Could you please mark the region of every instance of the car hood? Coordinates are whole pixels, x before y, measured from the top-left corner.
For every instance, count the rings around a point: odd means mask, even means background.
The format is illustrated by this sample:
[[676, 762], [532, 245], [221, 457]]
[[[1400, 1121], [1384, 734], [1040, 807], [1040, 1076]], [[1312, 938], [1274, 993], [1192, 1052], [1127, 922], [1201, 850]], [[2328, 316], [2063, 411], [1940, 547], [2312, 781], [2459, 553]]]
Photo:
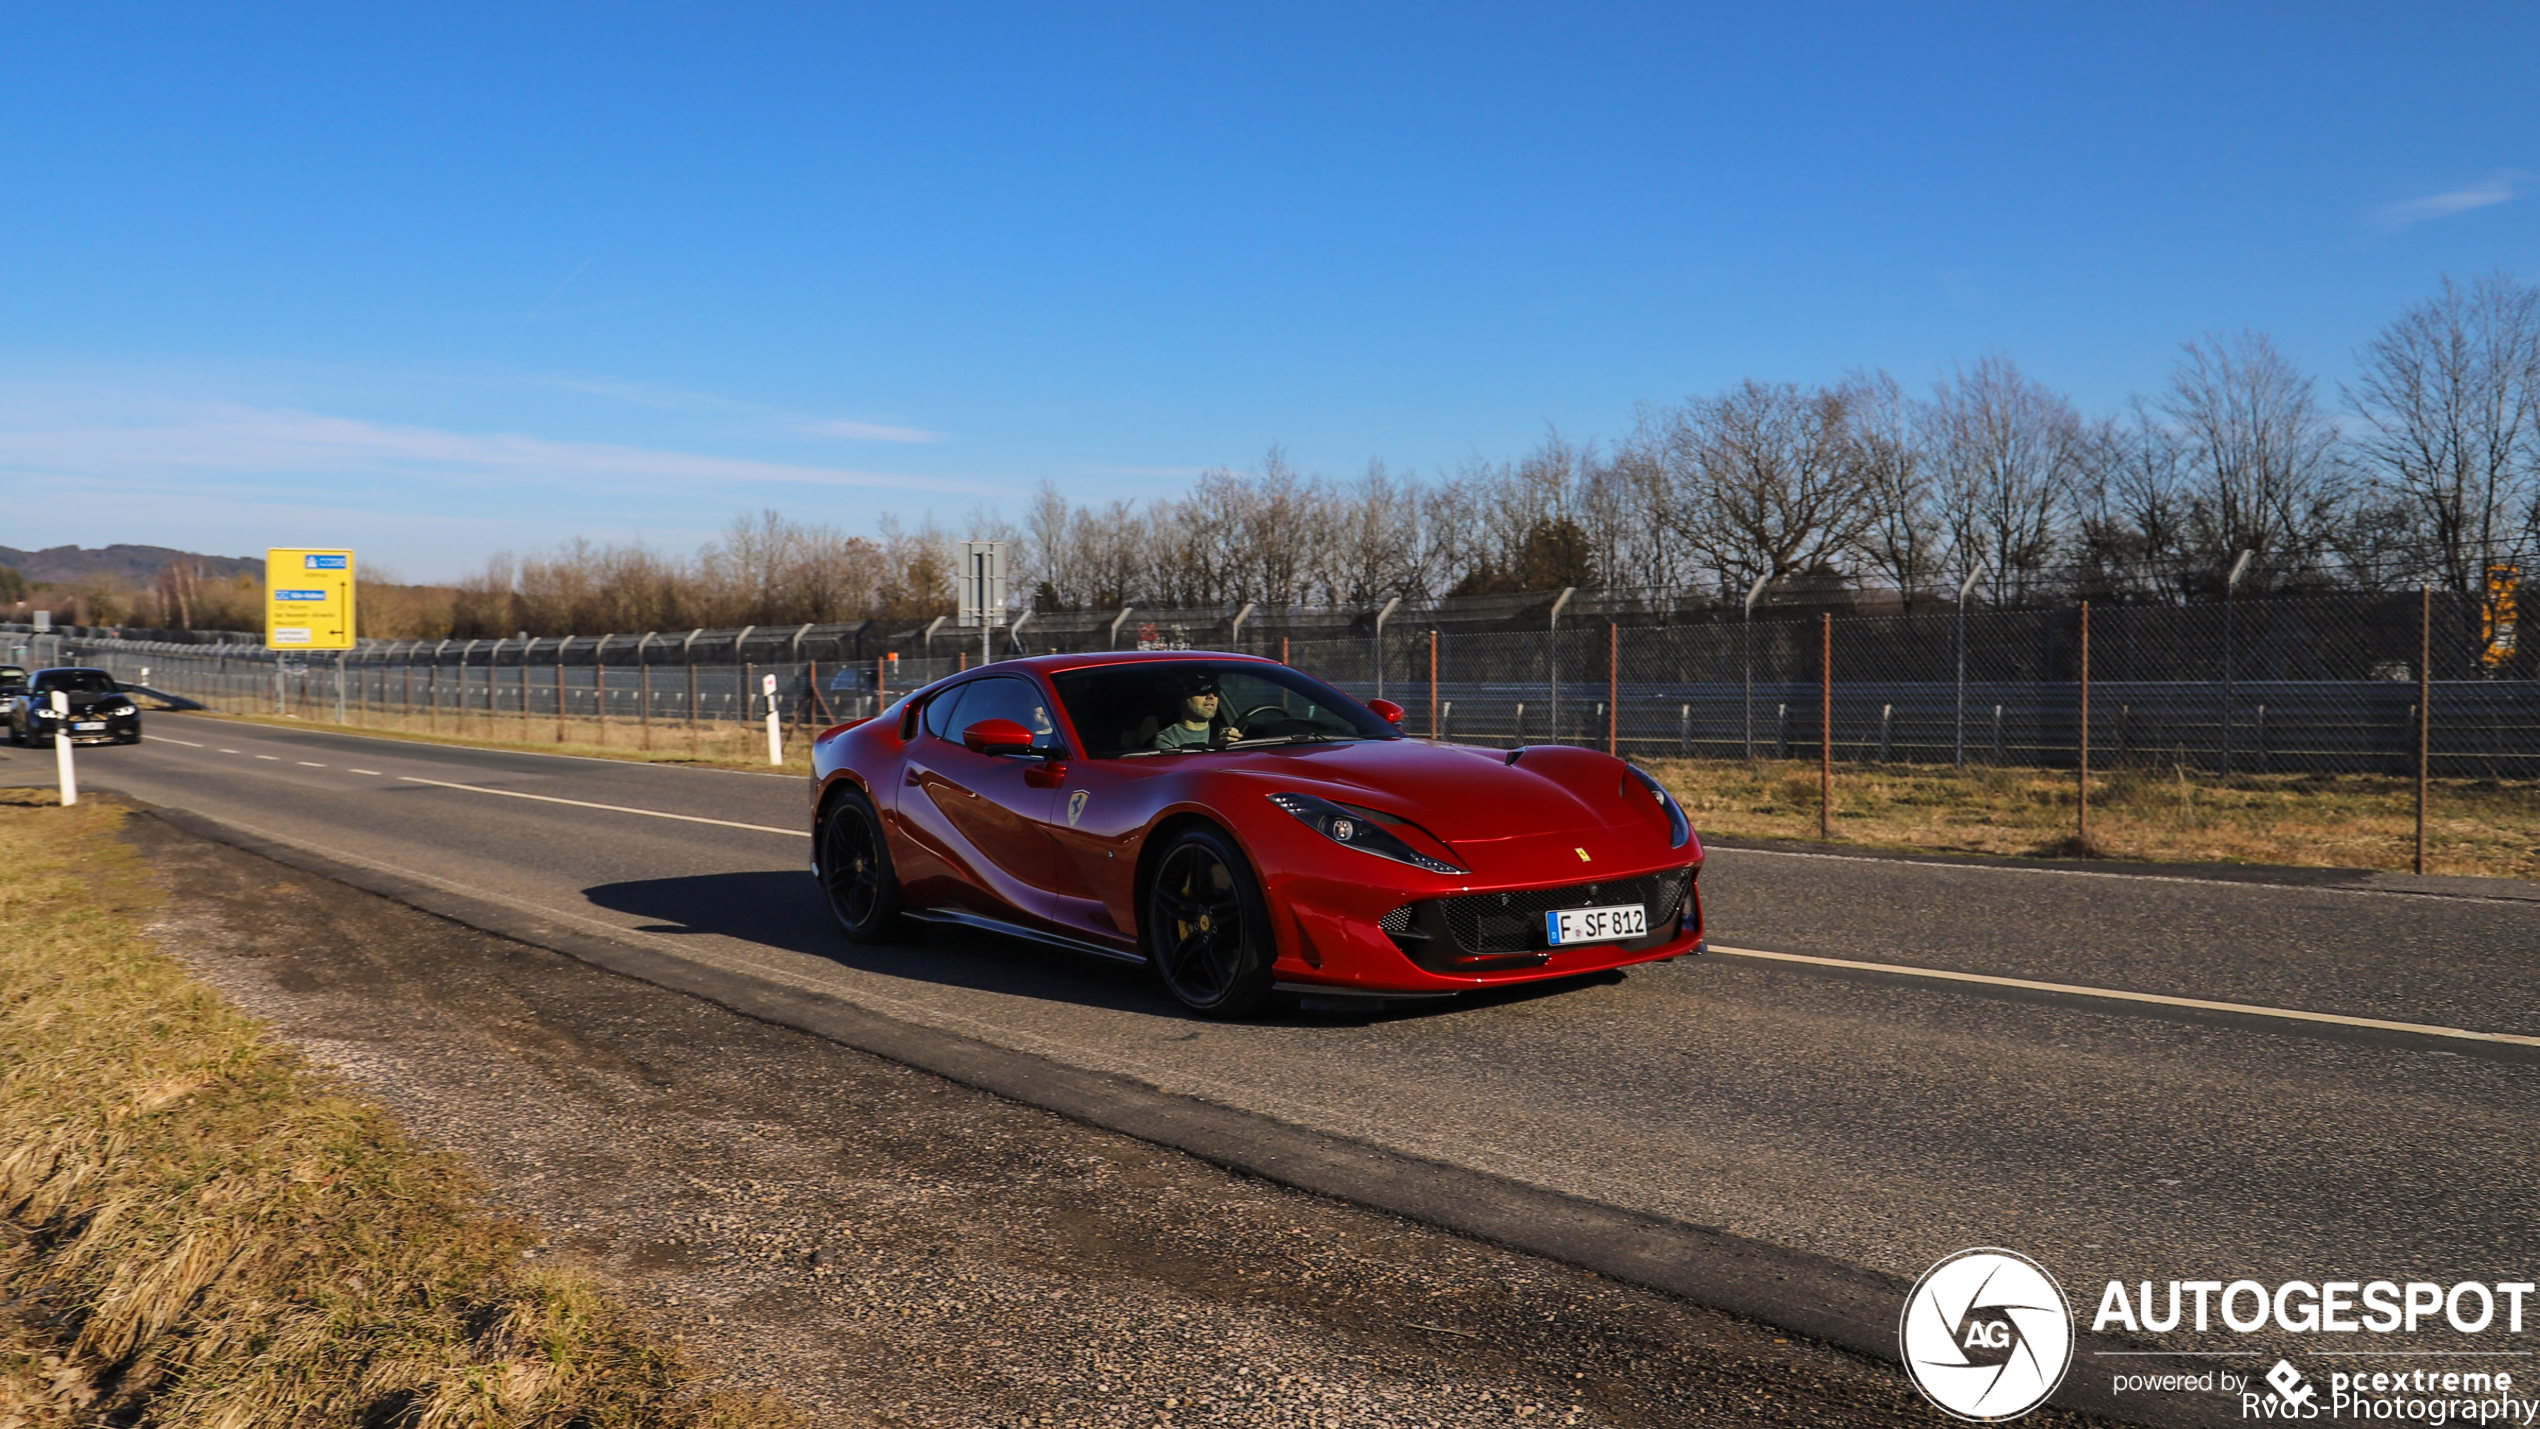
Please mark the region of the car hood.
[[1631, 816], [1618, 795], [1619, 762], [1585, 749], [1543, 748], [1510, 765], [1504, 751], [1404, 740], [1285, 746], [1230, 756], [1269, 793], [1290, 789], [1407, 818], [1454, 848], [1613, 825]]

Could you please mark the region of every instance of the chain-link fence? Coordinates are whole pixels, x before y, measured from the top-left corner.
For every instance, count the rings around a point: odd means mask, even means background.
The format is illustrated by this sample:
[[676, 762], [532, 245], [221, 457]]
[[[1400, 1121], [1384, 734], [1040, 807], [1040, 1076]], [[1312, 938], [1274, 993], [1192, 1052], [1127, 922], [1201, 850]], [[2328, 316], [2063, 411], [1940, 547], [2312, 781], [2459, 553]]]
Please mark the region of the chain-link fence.
[[[1485, 598], [1425, 609], [1075, 612], [1029, 617], [987, 641], [946, 621], [489, 641], [371, 642], [344, 657], [82, 635], [0, 636], [36, 664], [76, 658], [220, 709], [483, 736], [643, 743], [739, 728], [767, 713], [762, 677], [777, 675], [776, 709], [793, 723], [817, 725], [868, 716], [893, 697], [983, 659], [1059, 649], [1205, 648], [1282, 658], [1359, 696], [1404, 704], [1412, 732], [1483, 744], [1575, 742], [1642, 757], [1814, 758], [1828, 733], [1837, 758], [1870, 762], [2070, 767], [2080, 758], [2083, 609], [1997, 610], [1944, 606], [1930, 614], [1725, 607], [1610, 593]], [[2540, 777], [2540, 661], [2479, 601], [2409, 592], [2172, 605], [2099, 604], [2090, 609], [2089, 710], [2093, 767], [2148, 763], [2206, 772], [2405, 772], [2415, 769], [2421, 673], [2430, 685], [2429, 766], [2438, 777]]]

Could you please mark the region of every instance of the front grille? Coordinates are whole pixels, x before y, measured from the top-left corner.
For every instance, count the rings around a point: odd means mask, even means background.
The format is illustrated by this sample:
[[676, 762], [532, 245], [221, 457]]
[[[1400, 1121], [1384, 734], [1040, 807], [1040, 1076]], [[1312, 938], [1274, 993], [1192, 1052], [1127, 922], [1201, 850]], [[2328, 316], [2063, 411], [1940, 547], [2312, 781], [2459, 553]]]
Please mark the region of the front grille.
[[1558, 909], [1636, 903], [1646, 906], [1651, 935], [1673, 931], [1666, 926], [1676, 917], [1691, 872], [1687, 869], [1674, 869], [1634, 878], [1579, 883], [1560, 887], [1452, 897], [1440, 900], [1447, 928], [1460, 949], [1466, 954], [1499, 955], [1548, 950], [1545, 914]]
[[1649, 935], [1619, 946], [1630, 948], [1655, 946], [1677, 936], [1679, 919], [1694, 870], [1679, 868], [1641, 876], [1503, 893], [1462, 895], [1410, 904], [1392, 910], [1379, 920], [1380, 927], [1416, 965], [1441, 972], [1485, 972], [1540, 966], [1551, 956], [1544, 914], [1559, 909], [1639, 903], [1648, 910]]

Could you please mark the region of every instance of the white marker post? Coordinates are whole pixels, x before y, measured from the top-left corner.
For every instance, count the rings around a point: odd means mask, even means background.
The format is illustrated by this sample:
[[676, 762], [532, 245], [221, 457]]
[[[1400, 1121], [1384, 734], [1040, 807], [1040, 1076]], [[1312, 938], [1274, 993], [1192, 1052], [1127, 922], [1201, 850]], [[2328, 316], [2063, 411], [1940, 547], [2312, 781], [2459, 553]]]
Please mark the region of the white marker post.
[[777, 678], [773, 673], [762, 676], [762, 688], [768, 707], [766, 718], [769, 762], [773, 766], [781, 766], [783, 762], [780, 719], [776, 695]]
[[54, 736], [60, 804], [65, 807], [77, 805], [78, 791], [75, 772], [70, 713], [66, 694], [58, 689], [50, 693], [50, 706], [56, 717]]

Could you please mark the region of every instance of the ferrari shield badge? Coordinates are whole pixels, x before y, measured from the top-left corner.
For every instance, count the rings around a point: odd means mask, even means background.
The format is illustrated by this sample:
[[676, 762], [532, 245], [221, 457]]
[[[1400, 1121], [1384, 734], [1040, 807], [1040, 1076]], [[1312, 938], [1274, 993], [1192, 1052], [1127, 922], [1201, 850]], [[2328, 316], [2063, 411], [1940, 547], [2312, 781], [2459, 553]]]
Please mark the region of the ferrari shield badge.
[[1070, 827], [1076, 826], [1089, 799], [1089, 791], [1081, 789], [1072, 793], [1068, 800], [1066, 812], [1067, 821]]

